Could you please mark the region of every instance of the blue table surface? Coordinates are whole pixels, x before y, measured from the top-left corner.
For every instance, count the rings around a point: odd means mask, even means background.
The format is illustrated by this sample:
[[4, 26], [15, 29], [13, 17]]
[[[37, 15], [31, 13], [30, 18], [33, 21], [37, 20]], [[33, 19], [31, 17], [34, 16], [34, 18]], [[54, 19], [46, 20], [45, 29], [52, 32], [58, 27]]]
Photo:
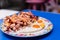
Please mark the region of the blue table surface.
[[[46, 12], [34, 10], [31, 10], [31, 11], [34, 15], [43, 17], [49, 20], [53, 23], [53, 31], [52, 29], [51, 33], [49, 33], [49, 34], [44, 36], [44, 34], [42, 38], [40, 35], [40, 37], [35, 39], [36, 40], [60, 40], [60, 14], [54, 14], [51, 12]], [[4, 36], [6, 35], [1, 32], [3, 31], [0, 31], [0, 40], [15, 40], [15, 38], [11, 37], [13, 38], [10, 38], [6, 36]], [[33, 38], [31, 39], [26, 38], [26, 40], [34, 40]], [[1, 23], [2, 19], [1, 21], [0, 19], [0, 25]], [[29, 10], [25, 10], [23, 11], [27, 11]], [[23, 39], [18, 39], [21, 40]], [[25, 39], [24, 38], [24, 40], [25, 40]]]

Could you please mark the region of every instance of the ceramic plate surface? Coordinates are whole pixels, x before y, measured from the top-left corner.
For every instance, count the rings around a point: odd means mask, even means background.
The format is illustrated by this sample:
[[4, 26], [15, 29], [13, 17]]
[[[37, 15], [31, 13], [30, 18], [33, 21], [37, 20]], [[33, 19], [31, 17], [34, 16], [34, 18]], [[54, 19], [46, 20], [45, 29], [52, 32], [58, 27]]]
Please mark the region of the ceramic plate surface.
[[[29, 30], [29, 33], [27, 29], [27, 32], [21, 31], [19, 32], [18, 30], [18, 33], [13, 32], [9, 32], [9, 33], [3, 31], [2, 29], [3, 19], [2, 22], [0, 29], [5, 33], [12, 36], [19, 37], [32, 37], [39, 36], [49, 33], [53, 28], [53, 24], [48, 20], [42, 17], [39, 17], [40, 20], [43, 20], [45, 25], [44, 28], [39, 30], [39, 29], [36, 31], [32, 31], [30, 32]], [[32, 30], [34, 29], [29, 29]]]

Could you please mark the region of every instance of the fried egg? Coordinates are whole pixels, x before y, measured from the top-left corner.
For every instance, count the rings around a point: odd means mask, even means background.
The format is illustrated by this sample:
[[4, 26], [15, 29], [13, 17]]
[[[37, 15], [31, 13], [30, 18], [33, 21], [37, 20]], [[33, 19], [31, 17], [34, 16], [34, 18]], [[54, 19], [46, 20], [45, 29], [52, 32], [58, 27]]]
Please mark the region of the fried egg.
[[22, 28], [24, 29], [21, 28], [19, 32], [26, 33], [30, 33], [34, 32], [41, 31], [45, 26], [44, 22], [42, 20], [38, 20], [40, 21], [37, 21], [33, 23], [27, 27]]

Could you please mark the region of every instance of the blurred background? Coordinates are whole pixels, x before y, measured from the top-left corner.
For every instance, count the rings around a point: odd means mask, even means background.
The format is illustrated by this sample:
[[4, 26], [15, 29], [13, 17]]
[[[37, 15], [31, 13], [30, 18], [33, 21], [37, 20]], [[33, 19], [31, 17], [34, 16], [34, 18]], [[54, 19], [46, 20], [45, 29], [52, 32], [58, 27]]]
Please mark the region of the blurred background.
[[53, 12], [57, 12], [60, 13], [60, 0], [0, 0], [0, 9], [8, 9], [13, 10], [17, 10], [21, 11], [19, 10], [30, 9], [43, 11]]

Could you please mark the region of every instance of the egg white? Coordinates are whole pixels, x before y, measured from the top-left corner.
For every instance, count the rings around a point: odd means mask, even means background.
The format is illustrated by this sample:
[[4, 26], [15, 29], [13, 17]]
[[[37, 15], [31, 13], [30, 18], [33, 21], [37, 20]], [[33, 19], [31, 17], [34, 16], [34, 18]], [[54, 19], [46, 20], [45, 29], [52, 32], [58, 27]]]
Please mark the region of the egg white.
[[27, 33], [39, 31], [43, 28], [39, 27], [41, 28], [33, 28], [33, 25], [37, 25], [35, 24], [39, 25], [39, 23], [35, 22], [31, 24], [31, 25], [24, 28], [21, 28], [19, 32], [22, 33]]

